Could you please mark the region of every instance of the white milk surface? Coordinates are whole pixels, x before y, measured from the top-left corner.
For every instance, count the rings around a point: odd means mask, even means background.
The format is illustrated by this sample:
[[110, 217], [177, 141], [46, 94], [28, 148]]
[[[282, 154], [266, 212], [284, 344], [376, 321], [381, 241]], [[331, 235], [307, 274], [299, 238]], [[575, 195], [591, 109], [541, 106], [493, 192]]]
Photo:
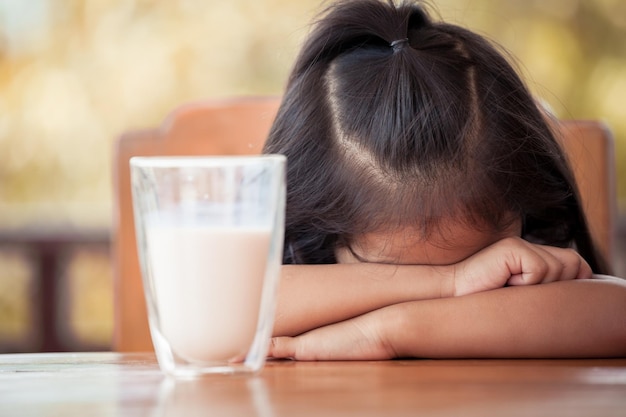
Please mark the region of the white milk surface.
[[249, 349], [255, 336], [271, 234], [269, 229], [255, 228], [208, 226], [154, 226], [146, 228], [150, 267], [152, 271], [161, 333], [169, 342], [174, 353], [186, 360], [203, 362], [222, 361], [244, 356]]

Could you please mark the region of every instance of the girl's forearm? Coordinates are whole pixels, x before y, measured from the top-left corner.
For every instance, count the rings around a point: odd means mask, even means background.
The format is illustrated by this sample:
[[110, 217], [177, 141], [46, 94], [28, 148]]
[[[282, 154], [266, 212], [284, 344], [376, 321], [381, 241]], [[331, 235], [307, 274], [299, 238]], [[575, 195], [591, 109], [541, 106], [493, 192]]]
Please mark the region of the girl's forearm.
[[445, 266], [425, 265], [405, 265], [374, 263], [361, 263], [351, 257], [349, 253], [339, 252], [342, 263], [329, 265], [283, 265], [274, 336], [296, 335], [315, 328], [351, 318], [391, 305], [408, 301], [428, 300], [486, 291], [502, 287], [506, 284], [525, 285], [587, 277], [591, 275], [591, 270], [578, 254], [570, 250], [534, 245], [519, 238], [502, 239], [455, 264]]
[[626, 356], [626, 281], [619, 279], [607, 280], [587, 280], [565, 281], [533, 286], [504, 288], [460, 297], [405, 303], [381, 309], [384, 337], [397, 356], [443, 358], [475, 357], [482, 358], [514, 357], [518, 358]]
[[273, 332], [275, 336], [296, 335], [315, 328], [347, 319], [387, 306], [408, 301], [431, 299], [451, 296], [453, 289], [451, 270], [445, 267], [394, 265], [366, 263], [354, 264], [308, 265], [283, 265], [279, 290], [276, 319]]

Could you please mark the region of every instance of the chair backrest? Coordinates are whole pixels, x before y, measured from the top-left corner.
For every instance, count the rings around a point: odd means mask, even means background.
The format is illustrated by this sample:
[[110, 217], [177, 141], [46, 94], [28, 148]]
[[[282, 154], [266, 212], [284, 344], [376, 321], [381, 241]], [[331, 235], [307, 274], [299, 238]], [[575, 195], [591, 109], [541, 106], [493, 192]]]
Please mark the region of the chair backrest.
[[[279, 97], [263, 98], [246, 98], [223, 101], [208, 101], [184, 106], [171, 113], [159, 128], [128, 133], [121, 136], [116, 144], [113, 169], [114, 175], [113, 260], [115, 307], [113, 349], [119, 351], [141, 351], [152, 350], [136, 246], [131, 197], [129, 159], [133, 156], [166, 155], [253, 154], [260, 152], [278, 108]], [[613, 143], [609, 132], [603, 124], [595, 122], [566, 121], [560, 123], [561, 139], [572, 163], [592, 229], [602, 253], [612, 262], [614, 216], [616, 211], [614, 188]]]
[[607, 125], [599, 121], [587, 120], [570, 120], [559, 122], [560, 140], [572, 166], [580, 193], [584, 210], [587, 217], [593, 238], [600, 252], [611, 267], [615, 264], [614, 254], [617, 207], [614, 140], [612, 134]]

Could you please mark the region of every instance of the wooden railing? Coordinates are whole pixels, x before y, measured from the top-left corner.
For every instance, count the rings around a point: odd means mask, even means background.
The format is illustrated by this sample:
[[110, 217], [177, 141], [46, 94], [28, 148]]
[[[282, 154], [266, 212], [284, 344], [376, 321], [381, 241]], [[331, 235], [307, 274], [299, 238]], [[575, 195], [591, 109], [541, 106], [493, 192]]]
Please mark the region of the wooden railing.
[[[69, 254], [77, 250], [89, 250], [99, 252], [109, 260], [110, 235], [108, 231], [100, 230], [83, 231], [61, 230], [22, 230], [10, 232], [0, 232], [0, 250], [13, 255], [18, 254], [25, 258], [29, 264], [32, 275], [29, 280], [31, 288], [27, 293], [31, 296], [22, 301], [28, 304], [31, 328], [28, 332], [32, 335], [27, 342], [0, 340], [0, 348], [4, 351], [35, 351], [48, 352], [86, 350], [106, 350], [111, 345], [82, 343], [64, 336], [65, 317], [61, 317], [62, 304], [67, 301], [63, 296], [63, 287], [61, 283]], [[12, 279], [2, 275], [2, 265], [0, 265], [0, 279]]]

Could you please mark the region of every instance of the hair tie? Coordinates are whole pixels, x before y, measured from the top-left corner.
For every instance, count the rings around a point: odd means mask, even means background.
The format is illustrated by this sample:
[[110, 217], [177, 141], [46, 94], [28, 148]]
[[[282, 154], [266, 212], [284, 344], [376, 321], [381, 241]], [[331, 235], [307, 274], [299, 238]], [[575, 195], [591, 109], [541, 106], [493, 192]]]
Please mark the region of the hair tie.
[[390, 47], [392, 47], [395, 53], [396, 52], [400, 50], [405, 46], [409, 44], [409, 40], [408, 38], [404, 38], [402, 39], [396, 40], [390, 43]]

